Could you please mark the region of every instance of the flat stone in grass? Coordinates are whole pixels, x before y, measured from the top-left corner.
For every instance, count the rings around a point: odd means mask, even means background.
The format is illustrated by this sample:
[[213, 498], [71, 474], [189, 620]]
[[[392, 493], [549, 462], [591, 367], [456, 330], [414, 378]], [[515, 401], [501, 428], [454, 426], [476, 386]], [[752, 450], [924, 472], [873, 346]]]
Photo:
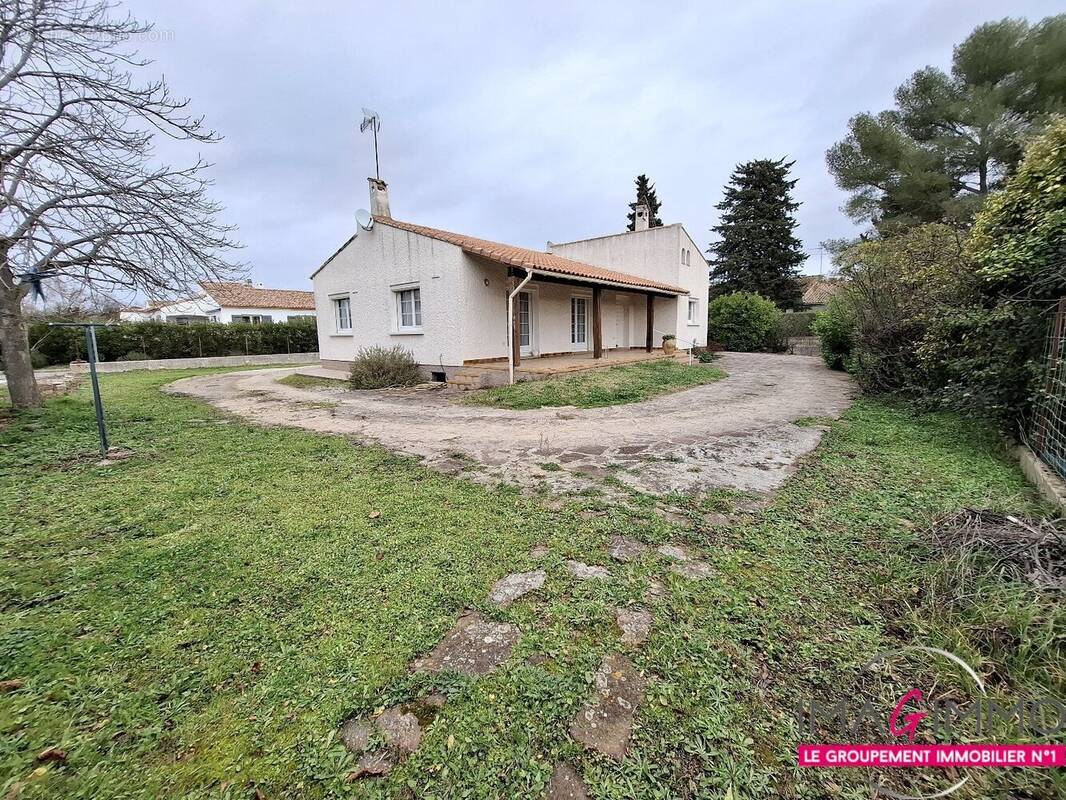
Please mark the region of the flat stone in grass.
[[768, 494], [759, 494], [743, 498], [735, 502], [732, 509], [736, 513], [755, 513], [764, 510], [772, 504], [773, 500], [772, 496]]
[[615, 759], [622, 759], [625, 755], [631, 734], [634, 716], [644, 697], [646, 681], [626, 657], [618, 654], [612, 654], [605, 657], [595, 675], [594, 681], [596, 694], [593, 703], [577, 713], [570, 725], [570, 734], [572, 738], [589, 748]]
[[597, 565], [591, 565], [575, 560], [568, 560], [565, 564], [567, 570], [578, 579], [583, 580], [597, 579], [598, 580], [608, 580], [611, 576], [609, 570], [604, 567]]
[[410, 755], [418, 746], [422, 737], [422, 731], [420, 723], [417, 717], [400, 706], [395, 706], [385, 710], [375, 721], [383, 735], [389, 748], [401, 756]]
[[648, 584], [644, 594], [644, 601], [651, 603], [663, 599], [666, 595], [666, 587], [659, 579], [652, 577], [648, 579]]
[[689, 557], [687, 551], [683, 547], [676, 545], [661, 545], [656, 549], [660, 554], [668, 558], [678, 561], [686, 561]]
[[616, 621], [621, 633], [621, 642], [628, 646], [638, 646], [644, 643], [650, 635], [653, 619], [651, 612], [643, 608], [636, 607], [632, 608], [617, 608], [615, 612]]
[[614, 535], [610, 538], [609, 547], [609, 552], [612, 558], [621, 562], [629, 562], [637, 559], [644, 555], [649, 549], [649, 546], [638, 540], [622, 535]]
[[396, 763], [388, 750], [379, 750], [374, 752], [364, 754], [360, 759], [355, 769], [346, 776], [346, 781], [351, 782], [366, 777], [376, 777], [387, 775]]
[[507, 659], [520, 636], [520, 630], [514, 625], [486, 620], [479, 612], [469, 612], [461, 616], [455, 625], [432, 651], [412, 663], [412, 671], [437, 672], [450, 669], [472, 677], [479, 677], [493, 671]]
[[[364, 719], [351, 719], [342, 724], [338, 737], [350, 751], [361, 756], [354, 771], [347, 776], [348, 780], [385, 775], [397, 764], [417, 749], [422, 737], [422, 729], [418, 718], [401, 706], [393, 706], [372, 720]], [[371, 748], [372, 740], [376, 732], [384, 739], [385, 747]]]
[[685, 561], [683, 562], [670, 565], [670, 569], [677, 574], [690, 579], [697, 580], [712, 577], [715, 573], [714, 569], [708, 564], [702, 561]]
[[583, 780], [574, 768], [564, 763], [556, 764], [549, 782], [546, 796], [547, 800], [587, 800], [587, 791]]
[[530, 557], [536, 560], [546, 557], [549, 553], [549, 549], [546, 545], [538, 544], [531, 549], [530, 553]]
[[510, 574], [499, 580], [494, 584], [488, 595], [488, 601], [503, 608], [510, 605], [513, 601], [530, 592], [540, 588], [545, 581], [546, 575], [545, 570], [536, 570], [531, 572]]

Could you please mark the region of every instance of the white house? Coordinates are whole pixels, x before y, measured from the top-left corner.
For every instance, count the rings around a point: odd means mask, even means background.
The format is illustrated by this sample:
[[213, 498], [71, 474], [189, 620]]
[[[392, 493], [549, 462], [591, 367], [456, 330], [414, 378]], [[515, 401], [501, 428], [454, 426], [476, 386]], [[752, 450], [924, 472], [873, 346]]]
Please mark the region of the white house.
[[647, 209], [639, 205], [635, 231], [574, 242], [548, 244], [547, 252], [512, 246], [396, 220], [390, 215], [386, 183], [370, 178], [373, 228], [358, 231], [312, 275], [322, 365], [343, 370], [361, 347], [403, 345], [426, 371], [440, 380], [473, 363], [583, 352], [596, 359], [612, 348], [660, 348], [664, 334], [675, 336], [680, 349], [707, 343], [708, 265], [680, 223], [649, 229]]
[[204, 293], [193, 297], [150, 304], [142, 308], [124, 309], [120, 311], [120, 321], [160, 321], [182, 324], [203, 322], [246, 323], [256, 324], [287, 321], [297, 318], [313, 317], [315, 313], [314, 293], [309, 291], [273, 289], [254, 286], [249, 282], [204, 282], [199, 285]]

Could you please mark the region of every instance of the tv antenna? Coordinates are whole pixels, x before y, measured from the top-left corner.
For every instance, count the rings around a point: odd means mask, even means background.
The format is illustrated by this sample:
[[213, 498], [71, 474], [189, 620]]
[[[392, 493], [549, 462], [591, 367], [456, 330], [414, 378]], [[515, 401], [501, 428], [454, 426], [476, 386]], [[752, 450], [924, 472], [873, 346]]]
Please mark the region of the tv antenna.
[[376, 179], [380, 181], [380, 171], [378, 153], [378, 141], [377, 134], [380, 129], [380, 117], [376, 112], [363, 107], [364, 118], [360, 126], [360, 133], [364, 132], [369, 128], [372, 130], [374, 138], [375, 160], [375, 167]]
[[355, 214], [357, 223], [359, 227], [366, 231], [370, 231], [373, 226], [373, 217], [366, 209], [358, 209]]

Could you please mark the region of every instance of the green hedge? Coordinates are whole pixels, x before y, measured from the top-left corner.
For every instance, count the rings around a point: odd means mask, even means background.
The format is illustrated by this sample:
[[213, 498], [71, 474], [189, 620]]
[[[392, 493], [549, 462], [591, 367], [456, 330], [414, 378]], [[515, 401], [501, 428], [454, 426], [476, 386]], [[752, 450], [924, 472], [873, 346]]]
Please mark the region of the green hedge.
[[776, 328], [778, 337], [784, 339], [795, 337], [812, 336], [812, 325], [817, 314], [813, 311], [785, 313], [779, 317]]
[[[114, 361], [130, 357], [155, 359], [318, 352], [317, 330], [314, 319], [257, 325], [209, 323], [182, 325], [158, 322], [123, 323], [97, 329], [97, 342], [101, 361]], [[29, 325], [29, 339], [37, 362], [45, 365], [64, 364], [86, 357], [83, 329], [79, 328], [49, 328], [48, 322], [34, 322]]]

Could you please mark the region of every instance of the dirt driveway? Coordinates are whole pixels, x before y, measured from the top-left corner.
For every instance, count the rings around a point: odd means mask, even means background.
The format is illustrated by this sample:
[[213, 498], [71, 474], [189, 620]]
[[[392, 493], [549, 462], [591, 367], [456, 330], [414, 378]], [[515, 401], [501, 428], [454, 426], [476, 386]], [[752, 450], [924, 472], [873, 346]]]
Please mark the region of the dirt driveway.
[[255, 371], [187, 378], [168, 385], [168, 391], [201, 399], [260, 424], [292, 426], [372, 440], [394, 450], [422, 457], [429, 466], [488, 482], [507, 481], [530, 487], [546, 482], [554, 491], [570, 491], [598, 484], [609, 475], [634, 488], [654, 494], [725, 487], [758, 491], [774, 490], [791, 472], [797, 459], [817, 445], [824, 428], [793, 423], [801, 418], [838, 416], [852, 401], [852, 384], [845, 375], [827, 370], [819, 359], [799, 356], [729, 353], [716, 362], [729, 376], [721, 381], [636, 404], [596, 409], [559, 408], [515, 411], [460, 405], [440, 391], [357, 392], [340, 389], [298, 389], [275, 382], [294, 369]]

